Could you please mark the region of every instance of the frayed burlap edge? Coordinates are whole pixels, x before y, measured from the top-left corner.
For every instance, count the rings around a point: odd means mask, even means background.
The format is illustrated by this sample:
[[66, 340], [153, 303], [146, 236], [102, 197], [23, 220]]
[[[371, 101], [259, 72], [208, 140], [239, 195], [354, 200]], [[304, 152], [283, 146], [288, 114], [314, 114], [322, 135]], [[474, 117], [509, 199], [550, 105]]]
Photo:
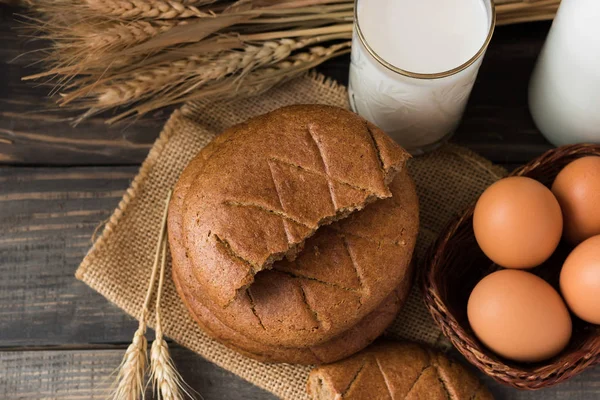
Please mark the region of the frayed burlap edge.
[[181, 117], [186, 115], [187, 104], [180, 109], [174, 111], [169, 118], [151, 149], [147, 157], [142, 164], [137, 174], [124, 194], [117, 207], [105, 225], [100, 236], [94, 243], [88, 252], [76, 271], [75, 276], [78, 280], [84, 280], [84, 276], [88, 268], [95, 259], [95, 255], [94, 251], [103, 247], [110, 237], [111, 233], [132, 201], [136, 197], [139, 190], [145, 179], [155, 165], [166, 144], [174, 133], [172, 127], [173, 123]]

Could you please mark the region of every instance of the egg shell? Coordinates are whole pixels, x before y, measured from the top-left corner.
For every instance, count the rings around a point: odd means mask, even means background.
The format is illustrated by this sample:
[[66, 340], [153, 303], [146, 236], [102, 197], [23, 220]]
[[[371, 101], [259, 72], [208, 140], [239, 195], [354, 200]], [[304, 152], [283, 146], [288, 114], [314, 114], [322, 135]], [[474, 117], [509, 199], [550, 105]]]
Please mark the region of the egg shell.
[[577, 244], [590, 237], [600, 234], [600, 157], [594, 156], [589, 156], [575, 160], [562, 169], [556, 178], [552, 186], [552, 191], [557, 198], [563, 212], [564, 222], [564, 236], [570, 243]]
[[541, 264], [551, 256], [559, 243], [562, 233], [563, 222], [562, 213], [558, 202], [550, 190], [538, 181], [525, 177], [510, 177], [501, 180], [490, 186], [480, 197], [476, 204], [473, 217], [473, 226], [475, 237], [482, 251], [495, 263], [507, 268], [525, 269], [534, 267]]
[[560, 277], [560, 285], [561, 291], [566, 302], [571, 311], [580, 318], [588, 322], [595, 324], [600, 324], [600, 234], [586, 240], [580, 244], [570, 253], [562, 267]]
[[572, 331], [572, 322], [568, 311], [558, 292], [544, 280], [526, 271], [506, 269], [495, 272], [487, 276], [476, 285], [469, 298], [467, 307], [468, 319], [473, 330], [481, 342], [500, 356], [520, 362], [537, 362], [553, 357], [566, 347], [570, 339]]

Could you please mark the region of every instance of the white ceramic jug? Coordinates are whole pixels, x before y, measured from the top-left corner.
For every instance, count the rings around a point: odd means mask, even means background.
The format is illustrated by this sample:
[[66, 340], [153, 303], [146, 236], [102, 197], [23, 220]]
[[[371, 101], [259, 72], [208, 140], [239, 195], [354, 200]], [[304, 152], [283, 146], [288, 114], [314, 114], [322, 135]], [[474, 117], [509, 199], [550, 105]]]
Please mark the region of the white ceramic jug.
[[600, 0], [562, 0], [558, 12], [536, 65], [529, 85], [529, 104], [531, 113], [538, 128], [550, 142], [557, 146], [573, 143], [600, 143]]

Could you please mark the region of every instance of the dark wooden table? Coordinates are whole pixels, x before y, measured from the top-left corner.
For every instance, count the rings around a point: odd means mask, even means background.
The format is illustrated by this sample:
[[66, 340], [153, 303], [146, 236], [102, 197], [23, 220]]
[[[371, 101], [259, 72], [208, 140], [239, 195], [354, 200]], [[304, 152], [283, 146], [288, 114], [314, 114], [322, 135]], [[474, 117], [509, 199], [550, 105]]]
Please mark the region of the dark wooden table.
[[[73, 128], [49, 107], [48, 87], [22, 83], [19, 77], [38, 70], [36, 66], [27, 67], [34, 59], [31, 54], [15, 58], [40, 46], [17, 37], [13, 13], [18, 10], [0, 7], [0, 352], [0, 399], [64, 398], [71, 399], [103, 398], [108, 376], [118, 364], [137, 326], [136, 322], [75, 278], [74, 271], [90, 246], [93, 229], [111, 214], [148, 151], [170, 111], [159, 111], [128, 126], [107, 127], [101, 119], [93, 119]], [[527, 80], [549, 27], [549, 22], [497, 28], [482, 67], [463, 122], [453, 140], [508, 168], [513, 168], [550, 148], [533, 124], [527, 109]], [[184, 378], [207, 399], [273, 399], [271, 395], [214, 366], [188, 350], [174, 346], [173, 356]], [[584, 400], [600, 399], [600, 368], [595, 368], [555, 388], [534, 392], [521, 392], [501, 386], [485, 378], [498, 399], [561, 399]], [[333, 60], [320, 68], [322, 72], [346, 84], [348, 57]]]

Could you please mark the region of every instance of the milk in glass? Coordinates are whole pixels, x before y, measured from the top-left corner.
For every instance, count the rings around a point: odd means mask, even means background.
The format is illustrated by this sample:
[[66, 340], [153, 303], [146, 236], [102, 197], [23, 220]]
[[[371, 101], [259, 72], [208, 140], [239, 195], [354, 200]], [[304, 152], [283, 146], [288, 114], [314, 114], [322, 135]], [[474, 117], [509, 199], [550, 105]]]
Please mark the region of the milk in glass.
[[381, 128], [412, 153], [418, 154], [436, 147], [452, 134], [459, 122], [476, 77], [486, 46], [490, 39], [494, 24], [494, 9], [490, 0], [357, 0], [349, 86], [350, 101], [354, 110]]

